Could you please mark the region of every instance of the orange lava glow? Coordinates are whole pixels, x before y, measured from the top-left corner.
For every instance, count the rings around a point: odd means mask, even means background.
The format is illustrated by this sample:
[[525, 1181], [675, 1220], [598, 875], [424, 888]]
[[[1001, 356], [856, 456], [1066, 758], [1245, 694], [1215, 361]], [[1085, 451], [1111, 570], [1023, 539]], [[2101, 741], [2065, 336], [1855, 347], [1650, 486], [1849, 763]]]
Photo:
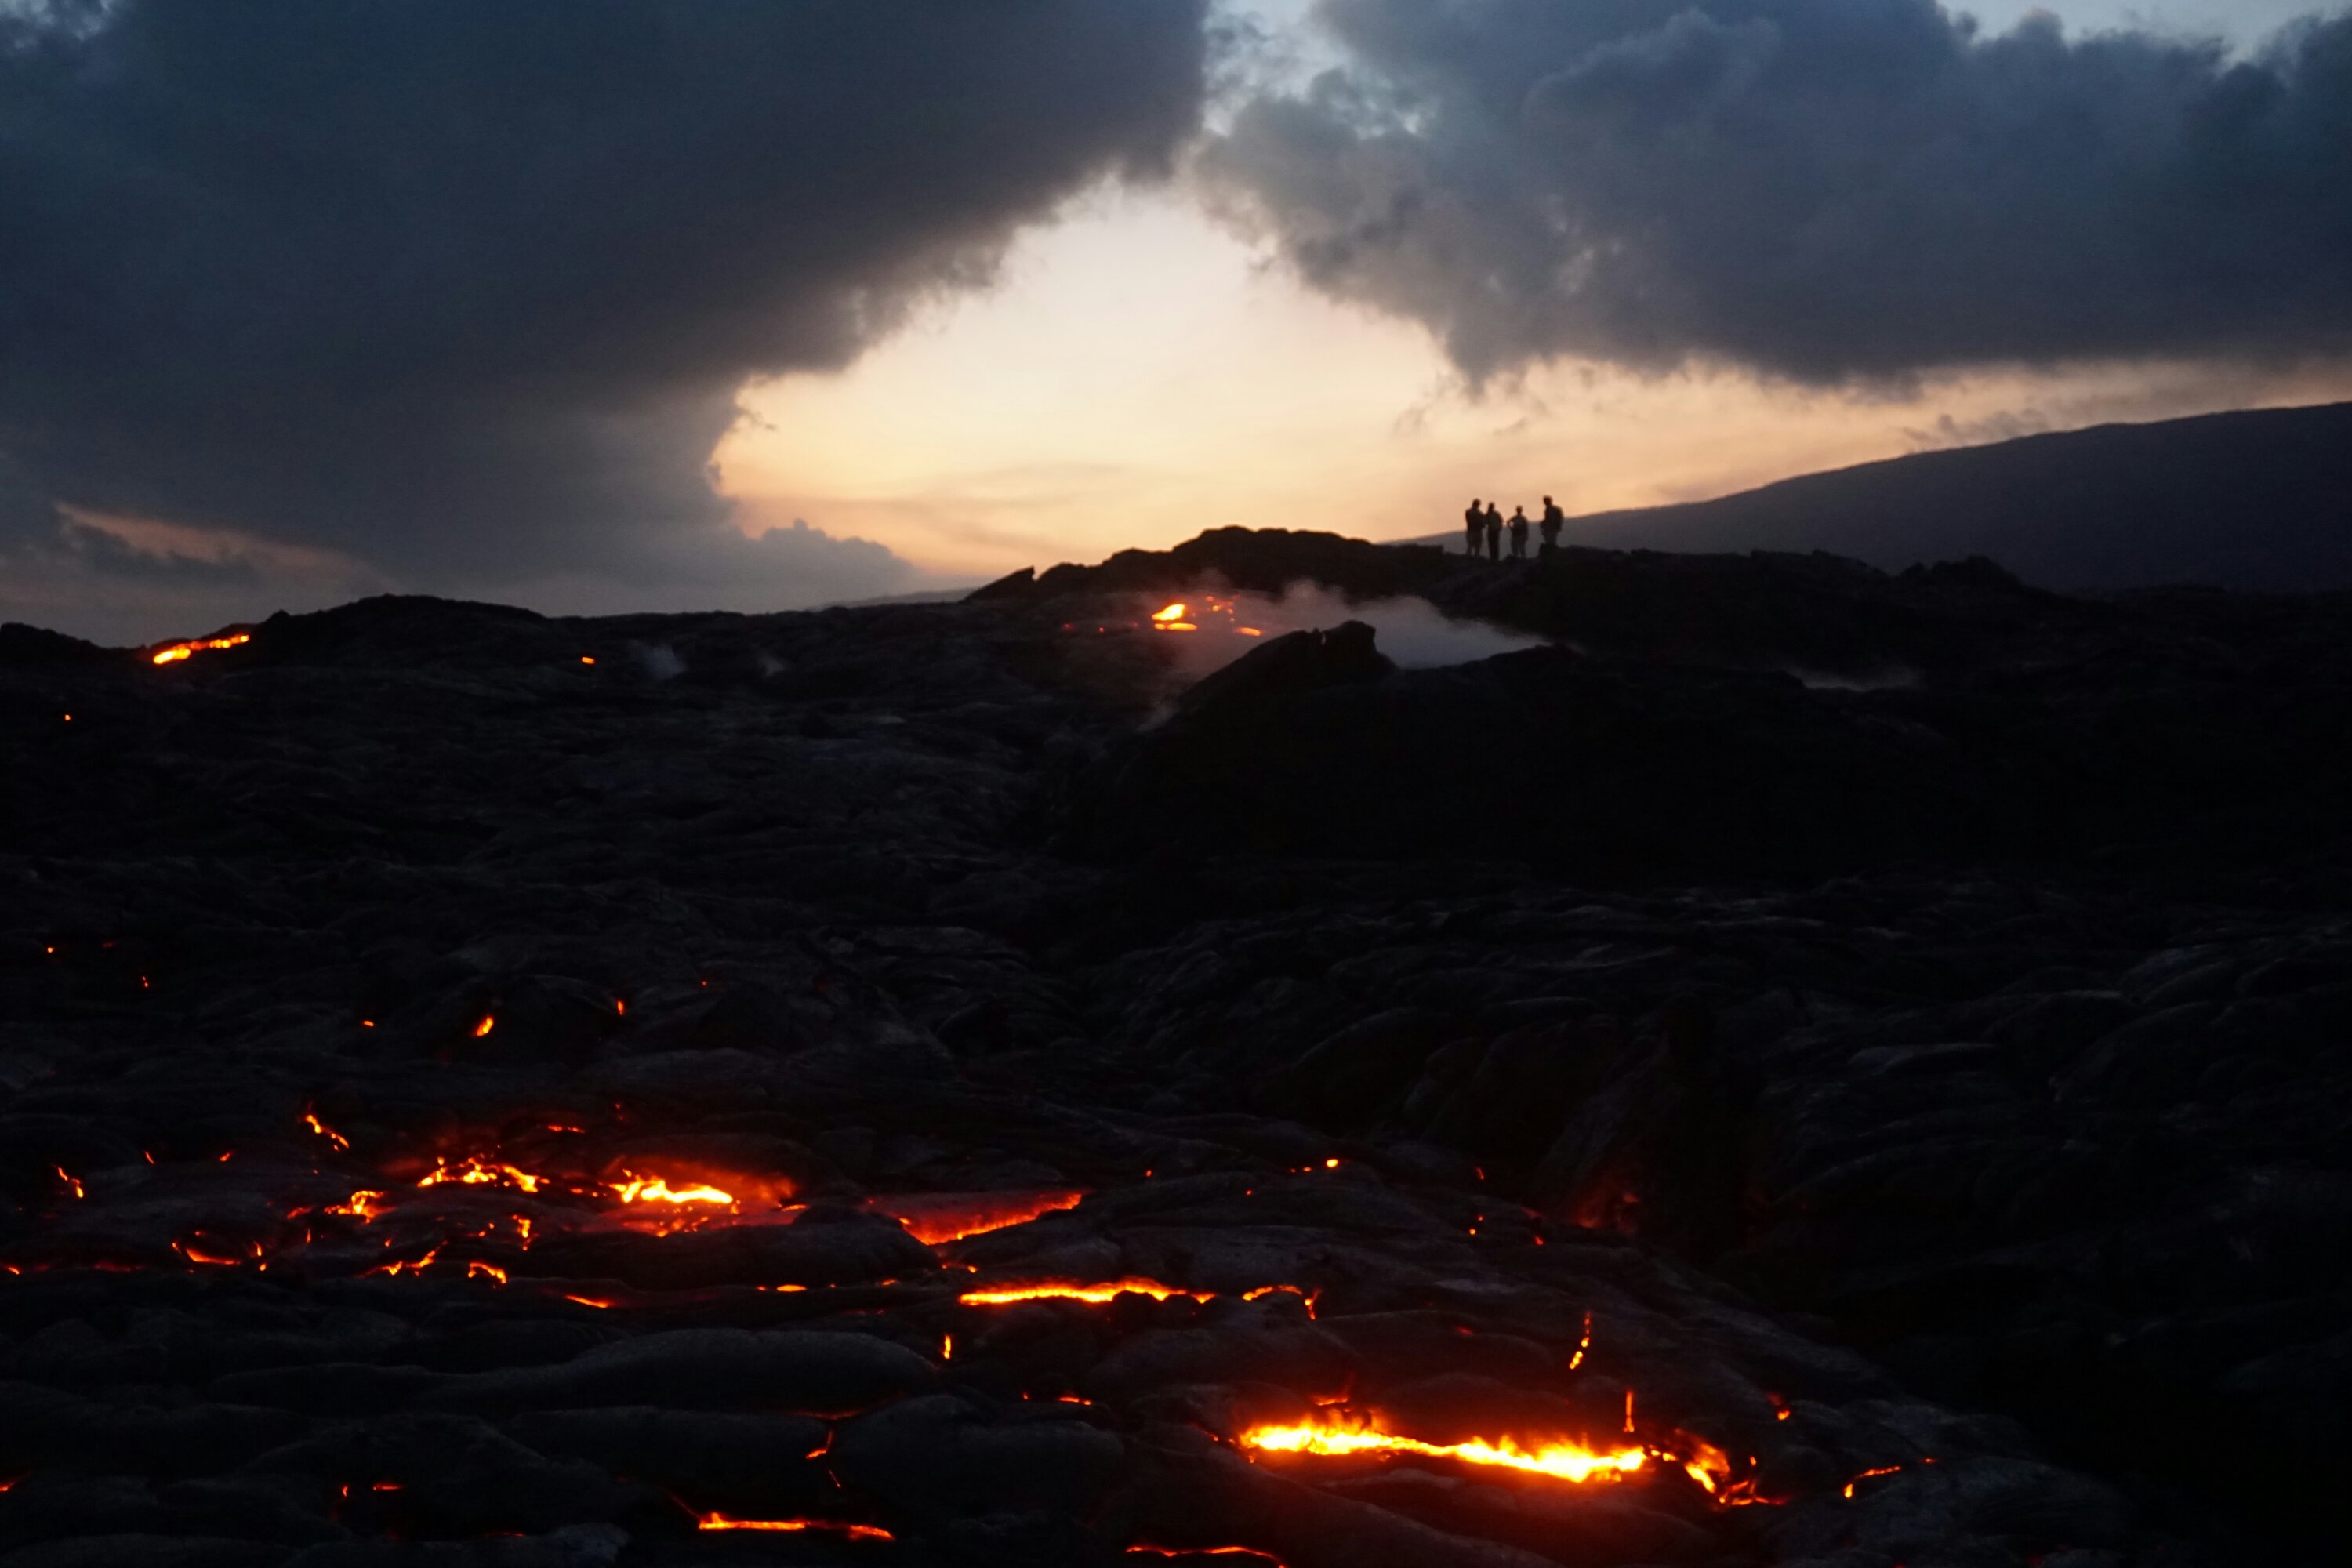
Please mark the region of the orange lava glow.
[[1107, 1303], [1124, 1294], [1139, 1294], [1160, 1300], [1183, 1297], [1202, 1302], [1211, 1299], [1211, 1293], [1191, 1291], [1148, 1279], [1129, 1278], [1099, 1285], [1070, 1281], [1045, 1281], [1012, 1285], [968, 1292], [959, 1297], [961, 1305], [1000, 1305], [1037, 1300], [1067, 1300], [1097, 1304]]
[[1286, 1568], [1282, 1560], [1270, 1553], [1255, 1548], [1234, 1545], [1191, 1548], [1166, 1547], [1139, 1543], [1126, 1548], [1124, 1555], [1171, 1558], [1206, 1555], [1210, 1556], [1236, 1555], [1253, 1557], [1279, 1568]]
[[83, 1184], [70, 1174], [61, 1166], [54, 1166], [55, 1173], [71, 1194], [72, 1197], [78, 1200], [85, 1199], [87, 1194]]
[[339, 1152], [349, 1151], [349, 1140], [323, 1123], [314, 1111], [305, 1111], [304, 1122], [313, 1132], [328, 1140], [331, 1145]]
[[838, 1532], [852, 1540], [893, 1541], [892, 1533], [879, 1527], [817, 1520], [743, 1520], [715, 1512], [698, 1516], [698, 1528], [703, 1531], [819, 1531]]
[[379, 1274], [395, 1278], [404, 1273], [420, 1274], [437, 1260], [442, 1248], [436, 1247], [420, 1258], [411, 1262], [395, 1260], [364, 1271], [363, 1276]]
[[467, 1263], [467, 1278], [489, 1278], [501, 1287], [509, 1282], [509, 1273], [504, 1268], [478, 1260], [474, 1260]]
[[1640, 1470], [1650, 1460], [1648, 1451], [1636, 1446], [1604, 1451], [1564, 1442], [1529, 1448], [1507, 1436], [1494, 1442], [1479, 1439], [1451, 1445], [1432, 1444], [1381, 1430], [1376, 1423], [1349, 1421], [1343, 1418], [1309, 1425], [1259, 1426], [1244, 1432], [1238, 1440], [1243, 1447], [1265, 1452], [1344, 1456], [1360, 1454], [1415, 1455], [1509, 1468], [1578, 1483], [1597, 1479], [1614, 1480]]
[[226, 637], [175, 644], [160, 650], [152, 656], [152, 662], [158, 666], [186, 660], [198, 651], [225, 649], [251, 642], [250, 634], [239, 633]]
[[472, 1031], [475, 1037], [481, 1037], [489, 1035], [495, 1026], [495, 1016], [486, 1015], [478, 1023]]
[[1897, 1465], [1867, 1469], [1858, 1474], [1843, 1488], [1843, 1496], [1847, 1499], [1854, 1498], [1856, 1484], [1864, 1479], [1897, 1473], [1903, 1468]]
[[916, 1197], [880, 1197], [869, 1200], [869, 1206], [898, 1220], [919, 1240], [927, 1245], [938, 1245], [1023, 1224], [1047, 1214], [1075, 1208], [1086, 1194], [1077, 1190], [1024, 1193], [990, 1193]]
[[352, 1216], [371, 1222], [383, 1212], [383, 1199], [386, 1196], [382, 1191], [362, 1190], [353, 1193], [346, 1203], [329, 1206], [324, 1213]]
[[222, 1245], [205, 1239], [174, 1241], [173, 1247], [187, 1261], [200, 1265], [218, 1267], [234, 1267], [259, 1258], [260, 1250], [257, 1245], [248, 1244], [249, 1251], [243, 1256], [226, 1250]]
[[544, 1182], [542, 1178], [509, 1164], [486, 1163], [478, 1157], [469, 1156], [458, 1166], [452, 1168], [446, 1158], [436, 1160], [436, 1169], [418, 1181], [417, 1185], [422, 1188], [453, 1182], [468, 1185], [498, 1185], [513, 1187], [526, 1194], [536, 1194]]
[[571, 1294], [565, 1294], [562, 1299], [572, 1302], [597, 1310], [611, 1310], [620, 1304], [612, 1300]]
[[645, 1178], [625, 1172], [624, 1180], [614, 1187], [613, 1192], [624, 1203], [657, 1202], [674, 1205], [704, 1204], [734, 1205], [736, 1199], [732, 1194], [708, 1184], [696, 1184], [674, 1188], [662, 1177]]

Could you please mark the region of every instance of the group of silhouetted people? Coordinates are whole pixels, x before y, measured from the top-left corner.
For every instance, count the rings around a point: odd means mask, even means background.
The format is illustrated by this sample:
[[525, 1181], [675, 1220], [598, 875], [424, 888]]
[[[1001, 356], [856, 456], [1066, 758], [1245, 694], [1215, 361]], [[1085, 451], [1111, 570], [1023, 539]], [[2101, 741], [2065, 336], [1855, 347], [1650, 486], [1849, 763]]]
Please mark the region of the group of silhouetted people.
[[[1483, 552], [1490, 561], [1502, 559], [1502, 541], [1507, 529], [1509, 536], [1511, 556], [1515, 561], [1526, 559], [1530, 524], [1522, 507], [1516, 507], [1507, 524], [1497, 506], [1474, 498], [1464, 514], [1468, 554], [1474, 558]], [[1549, 494], [1543, 498], [1542, 514], [1536, 527], [1540, 533], [1543, 551], [1548, 553], [1556, 549], [1566, 515]]]

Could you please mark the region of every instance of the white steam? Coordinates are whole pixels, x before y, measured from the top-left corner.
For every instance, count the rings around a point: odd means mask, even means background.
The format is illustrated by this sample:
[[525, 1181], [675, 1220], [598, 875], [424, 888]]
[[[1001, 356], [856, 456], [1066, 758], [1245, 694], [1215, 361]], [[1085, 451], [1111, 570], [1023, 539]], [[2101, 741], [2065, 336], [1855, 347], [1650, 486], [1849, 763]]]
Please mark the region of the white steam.
[[1287, 584], [1278, 597], [1251, 592], [1231, 593], [1205, 586], [1177, 601], [1186, 605], [1185, 623], [1198, 629], [1164, 634], [1178, 647], [1179, 667], [1189, 679], [1198, 679], [1237, 658], [1266, 639], [1304, 629], [1328, 629], [1354, 619], [1374, 626], [1379, 649], [1402, 668], [1430, 668], [1467, 663], [1505, 653], [1544, 645], [1546, 638], [1505, 630], [1487, 623], [1451, 618], [1418, 597], [1353, 601], [1318, 584], [1301, 581]]

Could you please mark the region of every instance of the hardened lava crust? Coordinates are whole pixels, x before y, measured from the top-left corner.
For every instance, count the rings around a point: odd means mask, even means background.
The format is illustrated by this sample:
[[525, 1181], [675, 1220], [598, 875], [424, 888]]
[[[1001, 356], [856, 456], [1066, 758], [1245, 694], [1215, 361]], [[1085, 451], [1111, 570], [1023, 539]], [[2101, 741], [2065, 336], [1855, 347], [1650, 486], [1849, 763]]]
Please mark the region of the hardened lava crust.
[[[1825, 557], [1686, 557], [1577, 551], [1502, 566], [1315, 535], [1221, 531], [1174, 551], [1012, 578], [966, 600], [782, 615], [555, 619], [492, 605], [385, 598], [125, 651], [0, 630], [0, 1568], [570, 1568], [764, 1563], [1561, 1568], [2160, 1568], [2331, 1561], [2345, 1497], [2352, 1264], [2351, 609], [2341, 597], [2043, 595], [1979, 562], [1890, 575]], [[1365, 605], [1407, 600], [1537, 642], [1472, 661], [1402, 668], [1377, 622], [1258, 626], [1254, 606], [1302, 582]]]

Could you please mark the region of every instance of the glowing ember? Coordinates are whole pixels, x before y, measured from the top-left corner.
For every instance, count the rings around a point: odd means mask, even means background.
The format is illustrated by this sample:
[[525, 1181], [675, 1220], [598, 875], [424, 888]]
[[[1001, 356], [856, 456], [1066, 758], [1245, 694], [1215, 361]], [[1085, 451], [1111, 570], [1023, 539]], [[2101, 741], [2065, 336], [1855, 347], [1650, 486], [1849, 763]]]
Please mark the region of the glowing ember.
[[868, 1206], [899, 1220], [917, 1239], [927, 1245], [938, 1245], [1023, 1224], [1047, 1214], [1075, 1208], [1086, 1194], [1076, 1191], [995, 1193], [876, 1198], [868, 1201]]
[[536, 1194], [544, 1179], [509, 1164], [492, 1164], [469, 1155], [462, 1164], [453, 1169], [445, 1158], [436, 1161], [436, 1169], [418, 1181], [418, 1187], [428, 1187], [452, 1182], [468, 1185], [492, 1185], [511, 1186], [526, 1194]]
[[61, 1166], [54, 1166], [56, 1173], [70, 1193], [73, 1198], [79, 1200], [86, 1198], [86, 1193], [83, 1184], [70, 1174]]
[[491, 1033], [495, 1026], [495, 1016], [486, 1015], [478, 1023], [472, 1031], [475, 1037], [483, 1037]]
[[347, 1139], [323, 1123], [314, 1111], [305, 1111], [304, 1121], [313, 1132], [328, 1140], [331, 1146], [339, 1152], [349, 1151], [350, 1145]]
[[1334, 1422], [1320, 1425], [1255, 1427], [1244, 1433], [1239, 1440], [1243, 1447], [1267, 1452], [1342, 1456], [1360, 1454], [1414, 1455], [1515, 1469], [1578, 1483], [1597, 1479], [1613, 1480], [1640, 1470], [1648, 1461], [1648, 1452], [1635, 1446], [1604, 1452], [1569, 1443], [1551, 1444], [1530, 1449], [1507, 1437], [1493, 1443], [1478, 1438], [1462, 1444], [1438, 1445], [1384, 1432], [1374, 1424]]
[[817, 1520], [742, 1520], [714, 1512], [699, 1516], [698, 1527], [701, 1531], [824, 1531], [840, 1533], [851, 1540], [892, 1541], [894, 1537], [886, 1530], [873, 1526]]
[[1097, 1304], [1108, 1303], [1122, 1294], [1138, 1294], [1159, 1300], [1184, 1297], [1202, 1302], [1211, 1299], [1211, 1293], [1191, 1291], [1144, 1279], [1129, 1279], [1097, 1285], [1068, 1281], [1044, 1281], [1001, 1287], [965, 1293], [959, 1299], [963, 1305], [999, 1305], [1036, 1300], [1067, 1300]]
[[250, 634], [239, 633], [226, 637], [175, 644], [160, 650], [151, 657], [152, 663], [159, 666], [189, 659], [194, 652], [230, 648], [251, 641]]
[[204, 1266], [234, 1267], [260, 1257], [260, 1247], [256, 1244], [248, 1244], [248, 1251], [242, 1256], [228, 1250], [225, 1245], [202, 1237], [173, 1243], [174, 1249], [189, 1262]]
[[1858, 1474], [1843, 1488], [1843, 1497], [1852, 1499], [1855, 1494], [1855, 1487], [1861, 1480], [1898, 1473], [1903, 1467], [1890, 1466], [1867, 1469]]
[[324, 1213], [352, 1216], [366, 1221], [373, 1221], [383, 1212], [382, 1201], [385, 1195], [382, 1191], [362, 1190], [353, 1193], [346, 1203], [329, 1206]]
[[1315, 1317], [1319, 1292], [1303, 1289], [1296, 1285], [1269, 1285], [1244, 1292], [1243, 1300], [1255, 1301], [1276, 1294], [1292, 1294], [1299, 1297], [1309, 1318]]
[[404, 1273], [420, 1274], [436, 1262], [442, 1248], [436, 1247], [420, 1258], [410, 1262], [395, 1260], [362, 1272], [364, 1276], [381, 1274], [389, 1277], [396, 1277]]
[[625, 1171], [624, 1181], [612, 1189], [623, 1203], [657, 1202], [677, 1205], [709, 1203], [731, 1205], [737, 1201], [732, 1194], [708, 1184], [698, 1184], [672, 1188], [664, 1177], [641, 1178]]

